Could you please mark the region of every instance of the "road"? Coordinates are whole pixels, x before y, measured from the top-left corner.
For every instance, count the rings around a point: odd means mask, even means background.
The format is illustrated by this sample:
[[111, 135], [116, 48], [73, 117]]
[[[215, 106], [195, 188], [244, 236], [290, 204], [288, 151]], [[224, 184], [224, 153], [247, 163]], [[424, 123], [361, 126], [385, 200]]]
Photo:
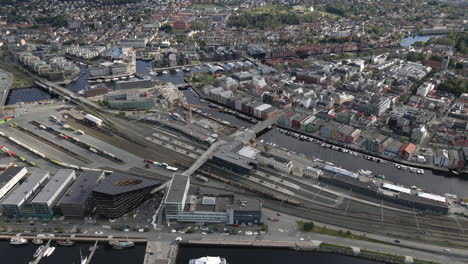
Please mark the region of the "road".
[[4, 105], [5, 105], [7, 97], [13, 81], [13, 75], [5, 70], [0, 68], [0, 106], [2, 109]]

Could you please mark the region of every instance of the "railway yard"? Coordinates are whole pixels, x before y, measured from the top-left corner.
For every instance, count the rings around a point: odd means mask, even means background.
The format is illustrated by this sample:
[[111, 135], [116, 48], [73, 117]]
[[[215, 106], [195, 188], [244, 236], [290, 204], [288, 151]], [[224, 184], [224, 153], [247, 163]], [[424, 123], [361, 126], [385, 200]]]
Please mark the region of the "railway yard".
[[[74, 107], [61, 105], [37, 106], [33, 111], [19, 115], [0, 125], [3, 135], [0, 139], [0, 144], [15, 153], [10, 157], [2, 157], [2, 163], [33, 166], [38, 170], [56, 171], [62, 168], [89, 168], [108, 171], [124, 171], [134, 175], [163, 180], [169, 180], [173, 172], [163, 167], [153, 165], [145, 161], [149, 160], [167, 164], [182, 171], [190, 167], [208, 148], [210, 144], [197, 141], [164, 126], [135, 119], [122, 119], [106, 114], [107, 120], [112, 120], [113, 128], [93, 126], [83, 120], [84, 113]], [[454, 246], [466, 245], [468, 238], [468, 222], [466, 218], [454, 214], [444, 215], [422, 214], [417, 210], [355, 193], [349, 190], [324, 185], [316, 180], [301, 178], [265, 167], [260, 167], [248, 176], [226, 171], [207, 162], [193, 175], [202, 175], [211, 179], [208, 183], [195, 179], [192, 184], [222, 189], [226, 189], [262, 200], [263, 206], [289, 214], [311, 219], [315, 221], [357, 230], [395, 237], [428, 241]], [[221, 138], [233, 133], [233, 129], [220, 126], [218, 133]], [[24, 147], [24, 145], [41, 153], [47, 153], [47, 157], [42, 157]], [[200, 134], [206, 133], [206, 137], [210, 136], [207, 129], [199, 127], [196, 132]], [[169, 118], [157, 115], [161, 122], [175, 122]], [[296, 159], [309, 160], [297, 155]]]

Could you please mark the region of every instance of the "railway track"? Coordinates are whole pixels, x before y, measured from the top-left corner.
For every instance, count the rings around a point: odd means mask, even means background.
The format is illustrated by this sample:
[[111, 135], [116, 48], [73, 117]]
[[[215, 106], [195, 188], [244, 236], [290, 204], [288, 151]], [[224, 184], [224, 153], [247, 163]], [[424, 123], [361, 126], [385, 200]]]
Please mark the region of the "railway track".
[[65, 147], [55, 143], [43, 137], [36, 134], [29, 130], [18, 125], [14, 126], [17, 130], [34, 138], [58, 150], [66, 154], [71, 157], [80, 161], [86, 164], [92, 163], [91, 162], [91, 161], [72, 151]]
[[102, 133], [94, 128], [84, 125], [76, 121], [68, 121], [70, 125], [84, 131], [85, 133], [103, 141], [135, 155], [144, 159], [148, 159], [166, 162], [171, 165], [175, 165], [175, 163], [179, 163], [184, 164], [190, 166], [194, 161], [194, 159], [180, 154], [171, 150], [152, 143], [148, 141], [145, 146], [135, 143], [116, 135], [110, 135], [106, 133]]
[[[380, 208], [362, 204], [352, 201], [353, 205], [352, 209], [348, 210], [345, 216], [343, 208], [336, 208], [332, 206], [326, 206], [301, 199], [300, 197], [292, 197], [301, 203], [299, 207], [287, 205], [281, 202], [278, 207], [271, 207], [276, 210], [288, 209], [284, 212], [298, 216], [321, 222], [353, 229], [365, 232], [371, 232], [379, 234], [387, 235], [391, 234], [396, 236], [409, 237], [413, 237], [430, 236], [427, 240], [442, 241], [450, 241], [459, 245], [467, 245], [468, 237], [461, 232], [460, 228], [453, 226], [453, 221], [449, 224], [445, 218], [439, 225], [429, 223], [435, 220], [431, 217], [424, 219], [426, 217], [418, 217], [418, 219], [421, 230], [418, 229], [414, 216], [406, 213], [398, 212], [393, 212], [382, 220]], [[219, 175], [232, 181], [237, 181], [251, 186], [255, 186], [255, 184], [238, 175], [234, 175], [231, 173], [217, 173]], [[258, 199], [265, 200], [266, 198], [260, 195], [254, 194]], [[442, 226], [447, 223], [450, 226]], [[388, 213], [389, 209], [384, 210]], [[271, 199], [266, 200], [273, 201]]]

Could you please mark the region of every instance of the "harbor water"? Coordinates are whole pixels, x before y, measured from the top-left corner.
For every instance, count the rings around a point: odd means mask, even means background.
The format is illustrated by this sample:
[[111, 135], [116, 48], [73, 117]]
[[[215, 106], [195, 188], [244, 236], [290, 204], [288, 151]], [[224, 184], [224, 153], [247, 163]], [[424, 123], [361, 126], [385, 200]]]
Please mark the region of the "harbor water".
[[297, 251], [285, 249], [255, 248], [234, 248], [212, 247], [180, 247], [177, 257], [176, 264], [188, 264], [190, 260], [207, 256], [218, 256], [226, 259], [228, 264], [283, 264], [287, 263], [302, 264], [377, 264], [382, 262], [377, 262], [353, 257], [324, 253], [301, 251]]
[[47, 91], [38, 87], [33, 87], [31, 88], [23, 88], [11, 89], [5, 103], [7, 105], [11, 105], [16, 104], [22, 102], [26, 103], [46, 100], [50, 100], [53, 96]]
[[[143, 264], [146, 245], [144, 244], [135, 244], [136, 247], [122, 250], [113, 250], [103, 243], [98, 245], [98, 248], [95, 252], [91, 260], [90, 264], [105, 264], [109, 263], [116, 264]], [[88, 256], [90, 253], [89, 248], [95, 244], [93, 243], [78, 243], [70, 247], [59, 246], [55, 244], [50, 245], [56, 247], [55, 251], [48, 257], [41, 258], [40, 264], [80, 264], [80, 248], [82, 256]], [[7, 240], [0, 240], [0, 263], [11, 264], [27, 264], [34, 259], [33, 255], [39, 246], [29, 243], [25, 245], [17, 246], [11, 246]]]

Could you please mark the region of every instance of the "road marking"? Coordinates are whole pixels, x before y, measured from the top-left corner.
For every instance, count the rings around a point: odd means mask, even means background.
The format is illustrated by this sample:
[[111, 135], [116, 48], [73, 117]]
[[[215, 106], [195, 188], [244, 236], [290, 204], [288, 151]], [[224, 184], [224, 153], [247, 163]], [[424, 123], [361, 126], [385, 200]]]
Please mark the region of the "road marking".
[[465, 233], [464, 230], [460, 224], [457, 218], [457, 216], [453, 215], [455, 216], [453, 216], [457, 225], [460, 229], [462, 232], [463, 233]]
[[384, 215], [383, 210], [383, 200], [381, 200], [381, 221], [383, 224], [384, 218], [383, 213]]
[[345, 210], [344, 215], [348, 214], [347, 213], [348, 208], [351, 200], [348, 199], [348, 200]]
[[413, 208], [413, 212], [415, 219], [418, 230], [421, 230], [417, 216], [416, 211], [415, 213], [415, 208]]

